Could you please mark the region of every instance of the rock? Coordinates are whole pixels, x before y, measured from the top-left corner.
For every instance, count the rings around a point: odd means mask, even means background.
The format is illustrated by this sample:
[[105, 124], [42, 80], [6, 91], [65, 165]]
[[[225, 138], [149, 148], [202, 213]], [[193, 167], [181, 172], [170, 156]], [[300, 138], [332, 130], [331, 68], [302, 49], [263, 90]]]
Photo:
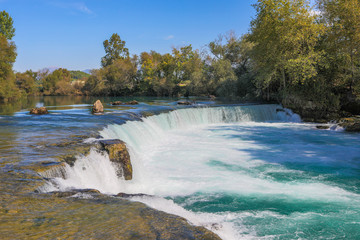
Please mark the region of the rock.
[[134, 100], [128, 102], [124, 102], [118, 101], [112, 102], [109, 104], [116, 105], [135, 105], [139, 104], [138, 101]]
[[216, 98], [217, 97], [213, 95], [209, 95], [209, 97], [211, 100], [215, 100]]
[[114, 101], [116, 102], [112, 102], [109, 104], [114, 105], [120, 105], [124, 104], [120, 101]]
[[126, 102], [126, 105], [135, 105], [140, 104], [135, 100], [131, 100], [133, 101]]
[[33, 108], [30, 110], [30, 114], [40, 115], [47, 114], [49, 113], [47, 109], [45, 108], [47, 107], [42, 107], [38, 108]]
[[321, 129], [325, 130], [331, 128], [329, 126], [323, 125], [317, 125], [316, 127], [317, 129]]
[[118, 171], [117, 173], [119, 177], [124, 176], [125, 180], [131, 180], [132, 178], [132, 173], [133, 171], [129, 153], [128, 152], [125, 142], [122, 141], [117, 139], [113, 139], [115, 140], [100, 140], [99, 142], [103, 150], [105, 150], [109, 155], [110, 161], [116, 164], [117, 166]]
[[103, 106], [100, 100], [97, 100], [94, 104], [92, 109], [92, 113], [103, 113], [104, 111]]
[[187, 101], [180, 101], [176, 103], [179, 105], [193, 105], [194, 103]]
[[347, 132], [360, 132], [360, 117], [351, 117], [347, 118], [343, 118], [339, 120], [339, 126], [343, 127]]
[[125, 198], [138, 197], [142, 197], [146, 196], [151, 197], [151, 195], [143, 194], [141, 193], [135, 194], [119, 193], [115, 196]]

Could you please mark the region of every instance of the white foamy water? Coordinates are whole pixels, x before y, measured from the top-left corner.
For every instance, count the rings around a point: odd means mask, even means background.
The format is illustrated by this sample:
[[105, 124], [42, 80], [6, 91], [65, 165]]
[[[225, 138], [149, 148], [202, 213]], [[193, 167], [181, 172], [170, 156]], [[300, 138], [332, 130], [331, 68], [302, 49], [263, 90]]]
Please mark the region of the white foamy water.
[[[115, 194], [120, 192], [149, 194], [157, 197], [134, 197], [133, 200], [143, 202], [152, 207], [187, 218], [191, 223], [204, 226], [218, 233], [223, 239], [258, 238], [255, 227], [250, 227], [244, 223], [245, 219], [262, 216], [281, 219], [284, 215], [268, 211], [231, 211], [227, 210], [211, 213], [184, 209], [197, 203], [209, 201], [209, 196], [228, 195], [259, 199], [286, 199], [287, 202], [308, 201], [328, 203], [359, 203], [359, 195], [330, 182], [324, 182], [316, 175], [311, 175], [300, 169], [290, 169], [285, 166], [288, 161], [312, 163], [315, 158], [332, 165], [334, 161], [322, 153], [330, 151], [311, 145], [316, 141], [310, 137], [304, 142], [302, 133], [306, 132], [313, 133], [314, 125], [300, 123], [299, 117], [288, 111], [277, 111], [278, 105], [260, 105], [258, 106], [246, 106], [182, 109], [145, 118], [140, 121], [130, 121], [122, 125], [110, 125], [100, 132], [105, 139], [121, 139], [127, 143], [134, 170], [133, 180], [127, 181], [117, 178], [115, 169], [106, 155], [93, 151], [86, 157], [79, 157], [74, 166], [65, 166], [66, 178], [54, 178], [52, 186], [48, 191], [53, 189], [64, 190], [75, 188], [95, 188], [104, 193]], [[187, 201], [178, 203], [168, 198], [176, 199], [184, 197]]]

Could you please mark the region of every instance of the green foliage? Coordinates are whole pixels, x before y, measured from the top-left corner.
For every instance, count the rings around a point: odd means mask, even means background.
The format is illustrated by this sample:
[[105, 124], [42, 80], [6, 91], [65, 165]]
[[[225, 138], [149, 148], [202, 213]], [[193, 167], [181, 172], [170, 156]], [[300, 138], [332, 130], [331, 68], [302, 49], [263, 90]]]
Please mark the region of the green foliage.
[[17, 55], [16, 52], [16, 47], [14, 43], [8, 41], [4, 35], [0, 34], [0, 101], [7, 101], [19, 97], [20, 93], [15, 84], [15, 77], [13, 72], [12, 67]]
[[16, 73], [16, 84], [19, 89], [23, 92], [23, 95], [36, 95], [38, 90], [36, 84], [36, 80], [37, 74], [33, 72], [30, 70], [31, 71], [27, 71], [24, 73]]
[[76, 71], [69, 71], [71, 76], [71, 79], [74, 80], [85, 80], [91, 75], [82, 71], [78, 71], [78, 70]]
[[11, 40], [15, 35], [15, 29], [13, 26], [13, 20], [9, 14], [5, 11], [1, 11], [3, 12], [0, 12], [0, 34], [2, 34], [7, 40]]
[[129, 58], [129, 52], [127, 48], [125, 48], [125, 41], [122, 41], [119, 35], [115, 33], [109, 38], [111, 39], [107, 40], [106, 39], [103, 43], [103, 44], [106, 54], [102, 59], [101, 62], [102, 66], [105, 67], [111, 65], [115, 60], [120, 59], [124, 59]]
[[302, 84], [307, 81], [312, 80], [317, 74], [317, 66], [322, 56], [322, 52], [315, 49], [319, 37], [323, 32], [324, 26], [316, 22], [316, 16], [313, 14], [308, 2], [304, 0], [259, 0], [255, 7], [257, 14], [256, 18], [251, 23], [251, 32], [247, 39], [255, 44], [254, 45], [251, 56], [254, 62], [255, 69], [258, 73], [257, 78], [258, 85], [264, 88], [268, 88], [270, 84], [281, 82], [282, 88], [286, 89], [287, 85], [291, 85]]
[[44, 95], [70, 95], [74, 93], [74, 90], [71, 84], [71, 75], [69, 71], [65, 69], [59, 68], [51, 73], [51, 74], [46, 75], [42, 80], [42, 84], [43, 90]]
[[339, 89], [339, 87], [351, 92], [360, 97], [359, 87], [360, 83], [360, 12], [360, 0], [319, 0], [318, 5], [323, 14], [321, 20], [326, 26], [326, 33], [322, 36], [321, 47], [327, 54], [327, 61], [330, 66], [333, 75], [330, 79]]

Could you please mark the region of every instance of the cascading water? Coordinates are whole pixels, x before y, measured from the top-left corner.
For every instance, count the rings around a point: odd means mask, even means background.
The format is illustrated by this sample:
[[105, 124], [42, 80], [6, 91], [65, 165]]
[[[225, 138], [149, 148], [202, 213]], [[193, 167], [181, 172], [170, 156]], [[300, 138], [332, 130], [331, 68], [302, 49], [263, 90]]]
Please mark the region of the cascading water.
[[[360, 232], [356, 230], [360, 223], [359, 160], [360, 146], [352, 143], [360, 141], [360, 136], [336, 132], [315, 130], [315, 125], [300, 123], [300, 117], [276, 105], [253, 105], [182, 109], [145, 118], [140, 121], [129, 121], [121, 125], [109, 125], [99, 133], [106, 139], [120, 139], [125, 141], [129, 150], [134, 171], [133, 181], [126, 181], [117, 178], [115, 169], [111, 164], [107, 156], [93, 151], [86, 157], [79, 157], [73, 167], [65, 166], [65, 178], [54, 178], [46, 191], [74, 188], [94, 188], [106, 193], [115, 194], [120, 192], [149, 194], [157, 197], [133, 197], [134, 200], [141, 201], [155, 208], [182, 216], [195, 224], [203, 225], [215, 231], [224, 239], [255, 238], [281, 238], [285, 239], [340, 236], [360, 237]], [[334, 232], [334, 226], [342, 229]], [[335, 220], [341, 216], [341, 223]]]

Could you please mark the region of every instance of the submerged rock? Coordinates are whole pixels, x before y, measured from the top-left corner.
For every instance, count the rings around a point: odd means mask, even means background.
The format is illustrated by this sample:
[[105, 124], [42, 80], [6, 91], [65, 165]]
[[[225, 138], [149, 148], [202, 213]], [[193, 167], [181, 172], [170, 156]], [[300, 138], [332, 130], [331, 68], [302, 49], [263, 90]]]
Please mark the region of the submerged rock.
[[147, 197], [152, 197], [152, 195], [143, 194], [141, 193], [133, 194], [121, 193], [123, 192], [119, 193], [116, 195], [115, 196], [124, 198], [139, 197], [144, 197], [149, 196]]
[[133, 171], [129, 153], [126, 146], [125, 142], [122, 141], [117, 139], [113, 139], [115, 140], [100, 140], [99, 142], [103, 150], [107, 151], [109, 155], [110, 161], [116, 164], [118, 169], [118, 176], [124, 176], [125, 180], [131, 180], [132, 178], [132, 173]]
[[135, 100], [131, 100], [133, 101], [125, 102], [118, 101], [112, 102], [109, 103], [112, 105], [135, 105], [140, 104]]
[[110, 102], [111, 105], [120, 105], [124, 104], [120, 101], [116, 101], [114, 102]]
[[185, 101], [178, 101], [177, 104], [180, 105], [193, 105], [194, 103], [195, 102]]
[[103, 113], [104, 111], [103, 106], [100, 100], [97, 100], [94, 104], [92, 109], [92, 113]]
[[133, 100], [125, 103], [128, 105], [135, 105], [140, 104], [135, 100]]
[[30, 110], [30, 114], [38, 115], [49, 114], [48, 109], [47, 111], [46, 107], [41, 107], [39, 108], [33, 108]]
[[325, 130], [331, 128], [329, 126], [325, 125], [317, 125], [316, 127], [317, 129], [321, 129]]

